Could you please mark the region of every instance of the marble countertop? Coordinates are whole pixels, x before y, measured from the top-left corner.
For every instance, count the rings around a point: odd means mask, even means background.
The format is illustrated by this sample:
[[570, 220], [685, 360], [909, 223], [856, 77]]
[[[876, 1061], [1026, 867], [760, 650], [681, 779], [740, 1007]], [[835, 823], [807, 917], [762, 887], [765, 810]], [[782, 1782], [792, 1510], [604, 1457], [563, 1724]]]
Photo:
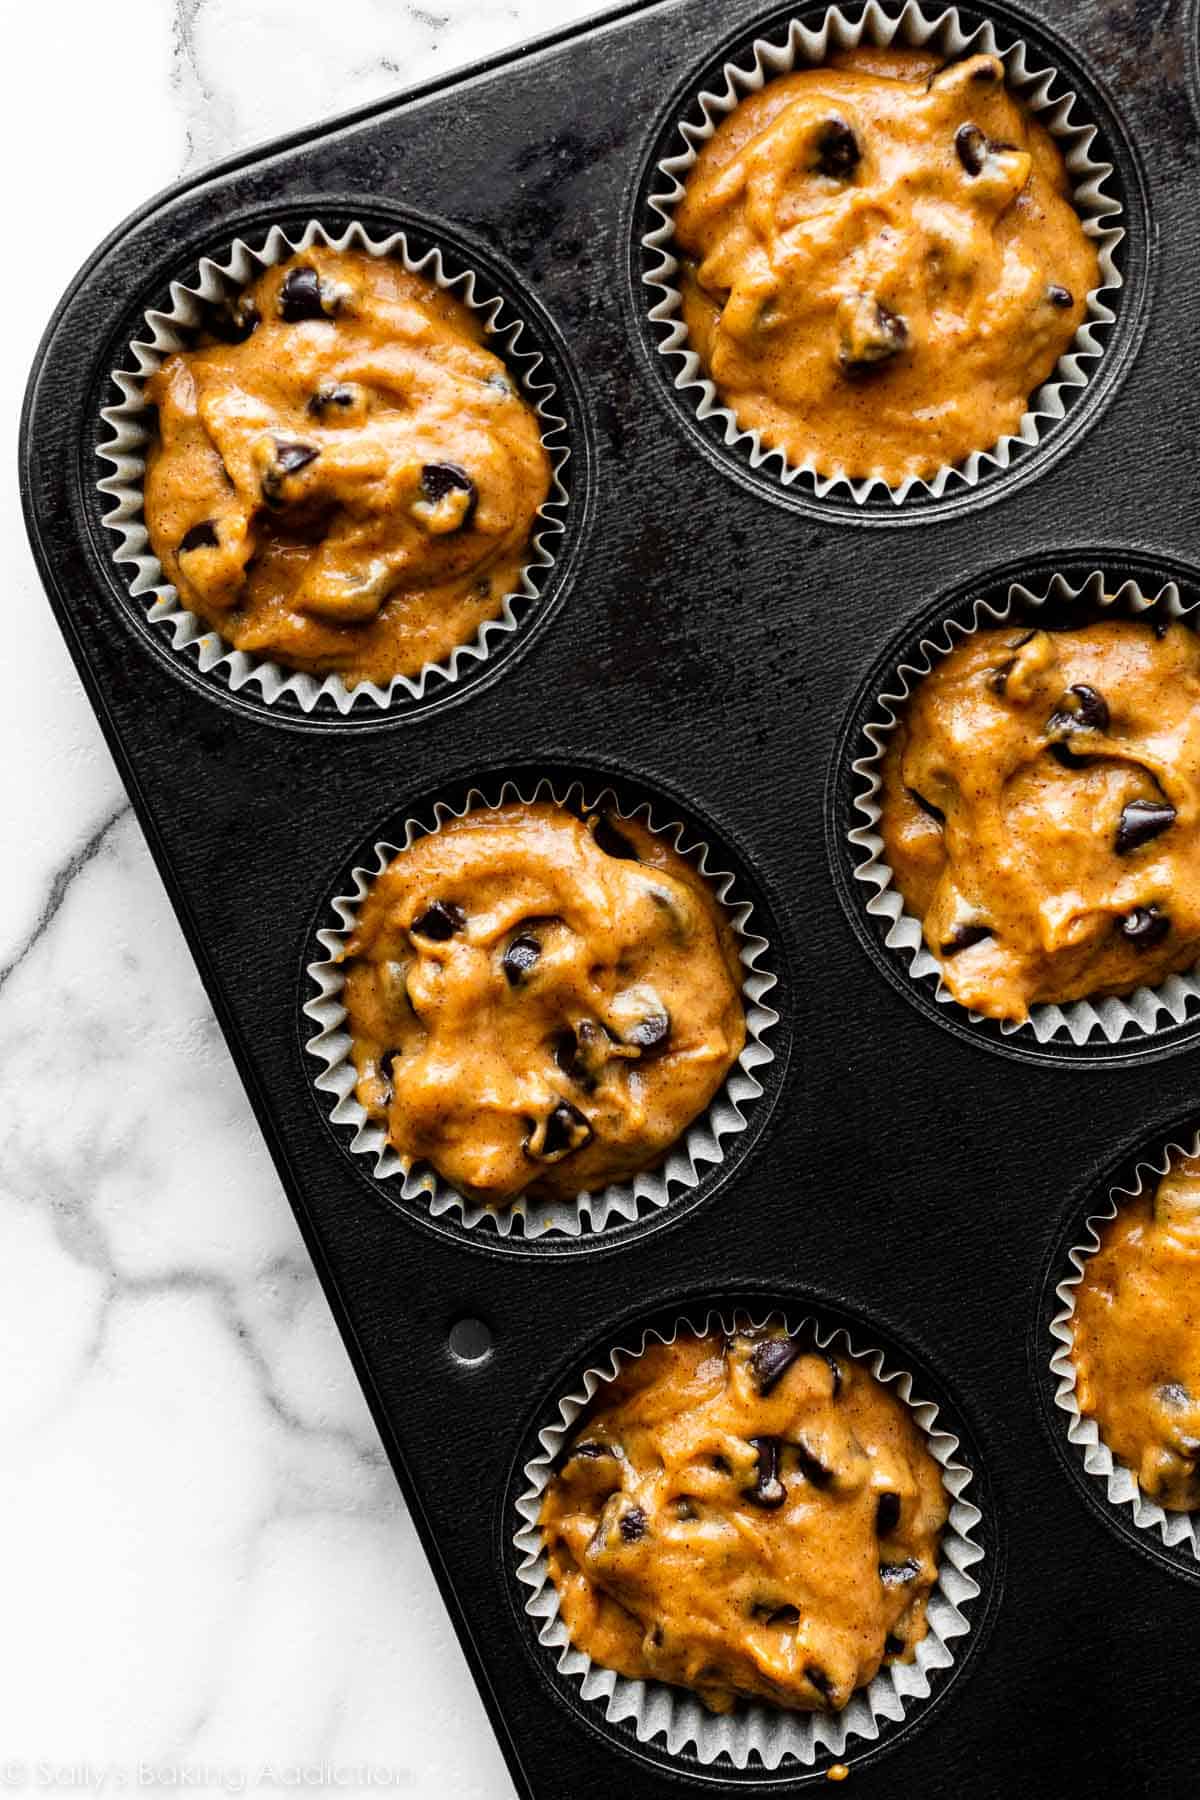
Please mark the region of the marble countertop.
[[[1, 488], [8, 648], [0, 668], [4, 871], [0, 894], [0, 1078], [6, 1116], [0, 1155], [0, 1516], [7, 1544], [0, 1789], [64, 1793], [144, 1789], [215, 1793], [325, 1786], [343, 1794], [400, 1792], [409, 1800], [496, 1800], [513, 1790], [295, 1227], [157, 876], [45, 600], [23, 534], [11, 453]], [[64, 0], [12, 14], [3, 122], [5, 165], [32, 177], [9, 185], [9, 245], [22, 248], [18, 306], [9, 301], [0, 378], [13, 424], [39, 333], [62, 289], [97, 240], [154, 190], [244, 145], [352, 107], [598, 9], [592, 0], [124, 0]], [[115, 101], [130, 96], [127, 133]]]

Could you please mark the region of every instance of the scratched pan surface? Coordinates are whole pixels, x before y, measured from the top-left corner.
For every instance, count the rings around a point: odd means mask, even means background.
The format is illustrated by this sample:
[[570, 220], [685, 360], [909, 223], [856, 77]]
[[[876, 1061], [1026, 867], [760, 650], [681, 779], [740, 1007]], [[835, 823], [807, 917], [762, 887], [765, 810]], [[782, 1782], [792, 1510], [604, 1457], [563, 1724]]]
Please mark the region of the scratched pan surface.
[[[222, 166], [150, 203], [95, 253], [52, 320], [32, 378], [20, 447], [29, 526], [47, 590], [130, 792], [323, 1280], [521, 1794], [610, 1798], [802, 1786], [805, 1770], [706, 1770], [606, 1726], [534, 1646], [512, 1577], [510, 1487], [541, 1413], [587, 1357], [633, 1324], [701, 1297], [767, 1296], [850, 1320], [916, 1370], [966, 1441], [989, 1554], [967, 1657], [877, 1745], [850, 1748], [856, 1793], [1194, 1792], [1195, 1584], [1115, 1523], [1070, 1469], [1046, 1387], [1045, 1281], [1069, 1220], [1121, 1160], [1191, 1118], [1198, 1061], [1191, 1024], [1110, 1057], [1027, 1059], [942, 1024], [907, 989], [857, 915], [841, 846], [847, 732], [871, 669], [947, 596], [1049, 560], [1192, 575], [1200, 382], [1194, 271], [1197, 212], [1193, 13], [1168, 3], [994, 6], [988, 15], [1075, 74], [1117, 166], [1129, 227], [1121, 317], [1100, 380], [1039, 457], [954, 506], [854, 516], [747, 480], [670, 394], [643, 315], [637, 221], [656, 142], [720, 47], [786, 15], [743, 0], [650, 4]], [[233, 700], [151, 639], [129, 602], [102, 526], [95, 449], [109, 371], [143, 310], [236, 233], [315, 216], [409, 226], [472, 253], [530, 303], [567, 387], [575, 537], [536, 632], [458, 701], [379, 723], [307, 721]], [[768, 1089], [732, 1162], [652, 1223], [576, 1244], [434, 1228], [418, 1209], [390, 1207], [336, 1139], [312, 1091], [300, 1009], [314, 926], [349, 857], [387, 821], [466, 781], [510, 768], [600, 772], [675, 804], [744, 872], [768, 921], [782, 1017]], [[463, 1314], [487, 1321], [496, 1347], [476, 1368], [452, 1359], [447, 1330]]]

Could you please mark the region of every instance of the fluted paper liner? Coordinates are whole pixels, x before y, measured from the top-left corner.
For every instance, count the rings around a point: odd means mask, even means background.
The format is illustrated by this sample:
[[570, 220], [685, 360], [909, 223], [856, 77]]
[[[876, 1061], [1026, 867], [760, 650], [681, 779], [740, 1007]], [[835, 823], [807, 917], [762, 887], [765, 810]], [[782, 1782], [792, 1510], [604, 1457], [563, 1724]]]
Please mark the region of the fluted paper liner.
[[[948, 618], [921, 639], [912, 660], [899, 663], [862, 733], [874, 748], [851, 764], [860, 784], [852, 805], [863, 822], [847, 832], [850, 843], [866, 854], [853, 871], [855, 880], [871, 892], [865, 899], [865, 912], [888, 923], [883, 945], [899, 957], [916, 983], [932, 983], [937, 1003], [954, 1007], [973, 1024], [984, 1023], [983, 1015], [960, 1006], [943, 983], [939, 963], [925, 944], [920, 920], [907, 911], [885, 853], [879, 826], [881, 818], [882, 764], [888, 741], [914, 689], [939, 660], [975, 631], [1005, 626], [1019, 617], [1035, 624], [1039, 607], [1069, 603], [1079, 606], [1081, 626], [1097, 615], [1120, 613], [1134, 618], [1156, 606], [1160, 616], [1191, 619], [1196, 608], [1184, 606], [1176, 583], [1168, 583], [1151, 598], [1132, 580], [1123, 581], [1112, 593], [1106, 592], [1105, 574], [1097, 569], [1078, 587], [1056, 573], [1041, 594], [1014, 582], [1002, 607], [976, 600], [969, 625]], [[1033, 1005], [1027, 1021], [1002, 1020], [999, 1027], [1005, 1038], [1033, 1037], [1041, 1046], [1057, 1038], [1069, 1038], [1077, 1048], [1100, 1036], [1115, 1046], [1126, 1032], [1152, 1036], [1163, 1018], [1180, 1025], [1200, 1007], [1200, 964], [1153, 987], [1143, 986], [1128, 995]]]
[[1076, 1292], [1089, 1258], [1099, 1249], [1101, 1228], [1167, 1174], [1171, 1165], [1183, 1157], [1200, 1155], [1200, 1136], [1198, 1132], [1187, 1149], [1173, 1141], [1164, 1146], [1157, 1160], [1138, 1160], [1131, 1185], [1110, 1188], [1105, 1206], [1087, 1217], [1082, 1241], [1067, 1252], [1070, 1271], [1054, 1288], [1060, 1307], [1050, 1323], [1050, 1332], [1057, 1346], [1050, 1360], [1050, 1369], [1058, 1379], [1053, 1402], [1064, 1416], [1068, 1441], [1077, 1449], [1085, 1472], [1103, 1486], [1107, 1499], [1115, 1507], [1128, 1507], [1136, 1527], [1158, 1535], [1165, 1547], [1200, 1561], [1200, 1514], [1166, 1510], [1144, 1494], [1131, 1468], [1117, 1461], [1102, 1439], [1096, 1420], [1081, 1414], [1076, 1397], [1076, 1372], [1073, 1356], [1073, 1322]]
[[[512, 1541], [520, 1557], [517, 1576], [530, 1593], [524, 1608], [558, 1671], [580, 1682], [580, 1694], [612, 1724], [628, 1723], [642, 1744], [661, 1739], [670, 1753], [691, 1752], [708, 1766], [723, 1757], [742, 1770], [756, 1757], [769, 1770], [793, 1761], [811, 1767], [821, 1755], [843, 1756], [854, 1738], [873, 1743], [889, 1725], [902, 1723], [909, 1701], [928, 1697], [934, 1673], [952, 1665], [972, 1624], [964, 1609], [981, 1591], [970, 1570], [983, 1559], [984, 1549], [971, 1537], [982, 1515], [966, 1495], [973, 1473], [958, 1457], [959, 1440], [938, 1425], [938, 1407], [914, 1395], [914, 1376], [892, 1365], [883, 1350], [856, 1347], [846, 1327], [821, 1328], [807, 1316], [794, 1325], [778, 1309], [761, 1318], [739, 1309], [728, 1316], [710, 1311], [699, 1325], [682, 1315], [666, 1334], [652, 1329], [610, 1351], [607, 1361], [588, 1368], [574, 1388], [557, 1402], [556, 1416], [538, 1432], [543, 1452], [524, 1466], [526, 1485], [515, 1506], [522, 1522]], [[909, 1408], [941, 1470], [950, 1510], [939, 1553], [939, 1576], [928, 1602], [928, 1630], [912, 1663], [887, 1663], [868, 1686], [857, 1691], [842, 1711], [795, 1712], [746, 1701], [728, 1715], [713, 1715], [687, 1689], [620, 1676], [571, 1646], [548, 1569], [538, 1518], [555, 1458], [597, 1392], [652, 1343], [672, 1343], [682, 1334], [708, 1335], [770, 1324], [810, 1338], [818, 1350], [831, 1348], [865, 1366]]]
[[[679, 121], [675, 137], [682, 147], [659, 162], [647, 206], [657, 221], [640, 241], [656, 260], [643, 275], [643, 284], [657, 295], [648, 315], [658, 333], [657, 354], [676, 364], [671, 384], [693, 400], [697, 418], [721, 422], [725, 448], [736, 450], [752, 469], [769, 469], [786, 489], [801, 481], [818, 497], [849, 495], [858, 506], [882, 494], [898, 505], [915, 492], [937, 499], [957, 488], [974, 488], [988, 471], [1008, 469], [1022, 446], [1034, 446], [1066, 413], [1068, 391], [1085, 388], [1116, 314], [1103, 297], [1124, 285], [1114, 255], [1125, 234], [1119, 223], [1121, 204], [1108, 187], [1114, 166], [1092, 156], [1098, 128], [1077, 118], [1077, 96], [1057, 69], [1039, 66], [1023, 39], [1003, 40], [987, 19], [970, 29], [955, 6], [929, 12], [910, 0], [894, 15], [872, 0], [852, 19], [835, 6], [813, 27], [794, 19], [780, 39], [756, 38], [741, 60], [724, 63], [719, 84], [696, 95], [704, 122]], [[1017, 429], [928, 479], [912, 476], [893, 487], [877, 475], [857, 479], [838, 471], [820, 474], [810, 456], [801, 465], [789, 462], [783, 449], [765, 447], [760, 432], [740, 424], [690, 346], [677, 279], [680, 264], [674, 249], [674, 214], [700, 150], [742, 99], [771, 80], [859, 46], [931, 49], [949, 60], [984, 52], [1001, 58], [1010, 90], [1056, 139], [1073, 184], [1073, 202], [1099, 254], [1101, 283], [1087, 294], [1087, 315], [1051, 377], [1031, 398]]]
[[[777, 980], [761, 963], [769, 943], [752, 928], [752, 903], [737, 893], [736, 876], [720, 868], [710, 847], [677, 821], [661, 821], [649, 800], [625, 812], [610, 789], [594, 792], [575, 780], [561, 794], [547, 778], [527, 792], [508, 779], [494, 800], [474, 787], [458, 809], [439, 800], [426, 813], [407, 820], [397, 842], [377, 841], [368, 864], [352, 869], [352, 890], [331, 900], [331, 910], [341, 924], [316, 933], [328, 957], [307, 967], [319, 995], [305, 1004], [304, 1012], [320, 1029], [305, 1047], [324, 1066], [314, 1085], [334, 1102], [330, 1116], [335, 1127], [349, 1130], [351, 1151], [370, 1160], [377, 1180], [398, 1182], [403, 1198], [425, 1197], [432, 1218], [453, 1214], [469, 1229], [488, 1220], [503, 1239], [522, 1232], [528, 1238], [554, 1232], [574, 1237], [631, 1221], [666, 1206], [677, 1192], [696, 1188], [706, 1166], [724, 1161], [726, 1141], [747, 1129], [746, 1111], [764, 1092], [756, 1072], [774, 1059], [766, 1038], [779, 1017], [766, 1001]], [[425, 1164], [408, 1164], [355, 1097], [356, 1077], [342, 996], [344, 978], [339, 958], [370, 886], [400, 851], [449, 820], [479, 808], [546, 800], [576, 811], [606, 811], [617, 819], [633, 819], [663, 838], [704, 876], [733, 930], [740, 954], [747, 1041], [717, 1095], [652, 1171], [572, 1200], [539, 1200], [521, 1194], [510, 1207], [486, 1207], [463, 1196]]]
[[[115, 536], [114, 561], [133, 572], [127, 589], [177, 653], [192, 655], [201, 673], [219, 680], [235, 693], [254, 685], [269, 706], [288, 695], [306, 715], [330, 701], [341, 716], [355, 710], [380, 712], [452, 687], [473, 666], [481, 664], [536, 611], [568, 503], [564, 474], [569, 455], [558, 395], [539, 350], [523, 346], [528, 327], [503, 298], [489, 296], [486, 277], [466, 267], [451, 275], [438, 246], [414, 256], [403, 230], [376, 239], [357, 221], [335, 235], [312, 219], [295, 238], [276, 225], [259, 244], [237, 238], [222, 255], [200, 257], [198, 281], [170, 283], [170, 308], [146, 312], [142, 333], [127, 346], [132, 365], [111, 372], [123, 399], [100, 413], [113, 434], [98, 446], [98, 456], [114, 469], [95, 485], [115, 502], [103, 522]], [[464, 303], [484, 324], [487, 347], [503, 359], [539, 418], [552, 470], [551, 492], [540, 510], [517, 588], [505, 596], [499, 613], [440, 662], [427, 664], [414, 675], [396, 674], [385, 687], [369, 681], [350, 687], [338, 674], [319, 675], [296, 670], [259, 655], [237, 650], [184, 604], [153, 551], [142, 515], [146, 450], [155, 433], [144, 398], [145, 383], [169, 356], [187, 345], [210, 306], [242, 290], [262, 272], [317, 243], [336, 250], [352, 249], [391, 259]]]

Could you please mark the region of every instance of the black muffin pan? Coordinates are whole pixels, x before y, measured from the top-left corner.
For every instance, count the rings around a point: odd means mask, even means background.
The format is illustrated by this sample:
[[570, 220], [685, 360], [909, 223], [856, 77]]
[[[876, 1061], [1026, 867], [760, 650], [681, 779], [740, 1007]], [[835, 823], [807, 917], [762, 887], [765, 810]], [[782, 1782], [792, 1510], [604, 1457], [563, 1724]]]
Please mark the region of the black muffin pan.
[[[1177, 1], [973, 6], [1063, 71], [1098, 130], [1124, 206], [1123, 286], [1100, 370], [1039, 448], [947, 504], [849, 507], [749, 476], [678, 395], [648, 320], [640, 242], [651, 166], [706, 70], [798, 12], [741, 0], [672, 0], [625, 9], [449, 79], [229, 161], [150, 202], [96, 251], [59, 305], [38, 355], [21, 424], [21, 475], [30, 534], [48, 594], [163, 875], [431, 1561], [519, 1793], [546, 1800], [792, 1790], [827, 1769], [707, 1766], [609, 1723], [537, 1644], [514, 1573], [512, 1500], [540, 1421], [608, 1342], [711, 1300], [816, 1314], [883, 1348], [961, 1438], [985, 1551], [969, 1634], [926, 1700], [845, 1753], [856, 1795], [1192, 1794], [1196, 1756], [1185, 1705], [1198, 1597], [1186, 1563], [1126, 1526], [1078, 1472], [1047, 1388], [1047, 1283], [1110, 1171], [1197, 1120], [1198, 1021], [1099, 1054], [1001, 1055], [986, 1033], [943, 1027], [881, 948], [847, 863], [849, 765], [872, 679], [928, 622], [1001, 580], [1061, 565], [1196, 582], [1200, 358], [1193, 265], [1199, 226], [1195, 12]], [[569, 539], [529, 630], [474, 680], [415, 709], [306, 715], [204, 677], [147, 625], [103, 524], [100, 411], [143, 315], [208, 252], [310, 219], [403, 229], [483, 269], [531, 323], [555, 368], [571, 445]], [[777, 979], [775, 1057], [732, 1156], [659, 1214], [599, 1236], [529, 1240], [436, 1226], [419, 1205], [393, 1206], [331, 1127], [305, 1046], [314, 934], [355, 854], [435, 798], [510, 772], [577, 773], [690, 820], [746, 881]], [[469, 1363], [449, 1343], [464, 1319], [487, 1326], [491, 1353]]]

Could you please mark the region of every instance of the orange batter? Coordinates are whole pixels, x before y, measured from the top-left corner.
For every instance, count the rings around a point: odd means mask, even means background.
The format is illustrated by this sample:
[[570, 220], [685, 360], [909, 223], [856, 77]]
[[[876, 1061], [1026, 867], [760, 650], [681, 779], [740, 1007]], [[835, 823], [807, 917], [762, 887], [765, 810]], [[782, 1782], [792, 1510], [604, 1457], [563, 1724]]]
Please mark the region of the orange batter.
[[1015, 629], [980, 631], [964, 641], [917, 686], [884, 756], [881, 827], [886, 856], [908, 911], [923, 921], [925, 940], [954, 999], [990, 1017], [1023, 1020], [1032, 1004], [1132, 992], [1200, 960], [1200, 642], [1188, 627], [1113, 619], [1074, 630]]
[[593, 817], [586, 824], [555, 804], [540, 802], [473, 811], [414, 843], [373, 883], [347, 946], [345, 996], [360, 1101], [407, 1162], [428, 1161], [458, 1192], [502, 1206], [527, 1189], [537, 1197], [572, 1196], [627, 1179], [655, 1165], [715, 1095], [745, 1043], [739, 955], [731, 928], [707, 883], [673, 848], [637, 823]]
[[552, 475], [537, 419], [497, 357], [483, 347], [484, 329], [467, 306], [386, 258], [314, 247], [267, 271], [240, 296], [225, 321], [234, 343], [204, 336], [197, 347], [171, 356], [147, 384], [146, 397], [158, 410], [158, 436], [148, 455], [144, 514], [151, 544], [184, 603], [237, 649], [318, 674], [337, 672], [349, 686], [415, 672], [472, 639], [515, 588]]
[[577, 1427], [544, 1496], [539, 1519], [562, 1615], [572, 1643], [604, 1668], [692, 1688], [713, 1712], [729, 1711], [739, 1697], [760, 1698], [791, 1709], [840, 1708], [890, 1660], [910, 1661], [923, 1635], [948, 1505], [940, 1473], [907, 1407], [850, 1358], [805, 1351], [796, 1340], [772, 1331], [654, 1345], [601, 1389], [585, 1421]]
[[676, 240], [684, 256], [683, 311], [691, 344], [737, 421], [799, 465], [810, 458], [818, 473], [879, 477], [891, 484], [932, 474], [1016, 430], [1032, 393], [1048, 378], [1086, 316], [1086, 296], [1099, 282], [1099, 258], [1076, 213], [1062, 156], [1048, 132], [1006, 91], [1001, 60], [982, 54], [943, 67], [926, 52], [858, 50], [775, 80], [741, 101], [698, 155], [676, 215]]
[[1200, 1157], [1178, 1159], [1152, 1196], [1144, 1193], [1101, 1229], [1099, 1250], [1087, 1260], [1076, 1294], [1072, 1351], [1077, 1373], [1076, 1397], [1081, 1413], [1095, 1419], [1102, 1439], [1115, 1457], [1132, 1471], [1145, 1494], [1168, 1510], [1200, 1510]]

